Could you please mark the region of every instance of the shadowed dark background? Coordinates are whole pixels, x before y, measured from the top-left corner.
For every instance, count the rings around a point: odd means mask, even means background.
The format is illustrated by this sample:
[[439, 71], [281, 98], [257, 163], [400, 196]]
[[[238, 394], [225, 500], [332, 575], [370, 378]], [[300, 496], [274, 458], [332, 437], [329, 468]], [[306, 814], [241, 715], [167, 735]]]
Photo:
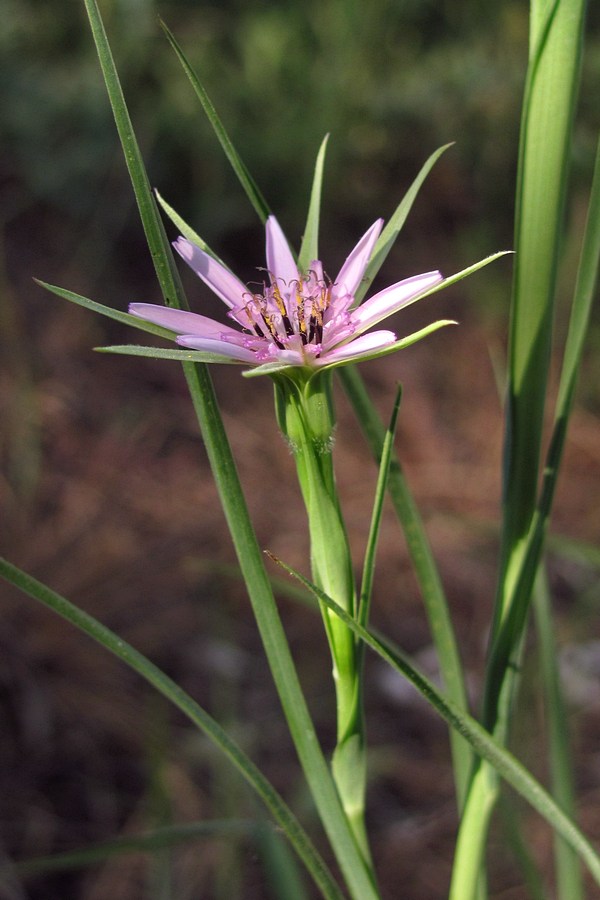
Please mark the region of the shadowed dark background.
[[[105, 622], [166, 670], [228, 727], [291, 803], [324, 847], [280, 712], [215, 492], [180, 368], [176, 363], [95, 355], [93, 346], [139, 340], [139, 335], [49, 295], [32, 282], [33, 275], [113, 306], [161, 301], [122, 159], [82, 2], [5, 0], [0, 40], [2, 265], [0, 269], [0, 533], [3, 554]], [[226, 2], [212, 5], [172, 0], [112, 0], [101, 7], [152, 184], [245, 280], [264, 262], [263, 234], [157, 21], [160, 14], [172, 28], [202, 79], [241, 154], [294, 243], [303, 230], [314, 159], [323, 134], [331, 132], [322, 209], [321, 254], [331, 276], [375, 217], [389, 217], [424, 161], [436, 147], [454, 140], [426, 183], [377, 286], [435, 267], [449, 274], [498, 249], [510, 248], [520, 105], [527, 50], [527, 4], [384, 2]], [[0, 827], [1, 849], [12, 861], [56, 853], [174, 823], [262, 815], [245, 787], [207, 742], [109, 654], [16, 591], [0, 587]], [[402, 335], [440, 316], [461, 322], [403, 353], [362, 367], [381, 415], [389, 416], [397, 380], [405, 384], [397, 447], [426, 522], [446, 588], [476, 708], [494, 592], [502, 430], [501, 395], [510, 289], [510, 260], [504, 259], [455, 288], [408, 309], [391, 325]], [[367, 701], [371, 744], [370, 827], [384, 897], [441, 900], [447, 892], [456, 822], [445, 725], [377, 661], [369, 659]], [[549, 564], [574, 742], [581, 825], [599, 838], [599, 603], [600, 331], [594, 320], [556, 506]], [[183, 844], [154, 854], [117, 855], [90, 866], [33, 876], [14, 869], [0, 886], [1, 899], [281, 898], [264, 843], [235, 835]], [[213, 368], [213, 377], [261, 544], [306, 573], [309, 549], [292, 460], [275, 426], [269, 382], [243, 379], [235, 367]], [[592, 8], [576, 131], [556, 334], [564, 336], [599, 120], [600, 37], [598, 8]], [[399, 526], [386, 510], [372, 618], [427, 670], [434, 668], [426, 620]], [[327, 649], [317, 617], [281, 592], [281, 611], [324, 747], [332, 748], [332, 697]], [[358, 567], [364, 551], [376, 473], [351, 412], [341, 395], [336, 450], [339, 488]], [[544, 780], [543, 711], [533, 636], [514, 742], [520, 757]], [[504, 900], [529, 897], [499, 820], [490, 845], [490, 894]], [[523, 812], [530, 849], [550, 877], [551, 833], [527, 810]], [[219, 303], [187, 271], [182, 273], [194, 309], [220, 316]]]

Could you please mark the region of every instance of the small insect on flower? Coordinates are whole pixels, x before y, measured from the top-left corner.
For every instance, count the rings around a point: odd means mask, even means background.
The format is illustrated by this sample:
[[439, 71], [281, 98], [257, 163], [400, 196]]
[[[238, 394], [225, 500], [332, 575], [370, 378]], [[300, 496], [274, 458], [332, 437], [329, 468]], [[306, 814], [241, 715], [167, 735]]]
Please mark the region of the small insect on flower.
[[182, 236], [173, 245], [195, 272], [228, 307], [228, 316], [235, 326], [224, 324], [199, 314], [142, 303], [132, 303], [129, 308], [131, 314], [171, 330], [177, 335], [177, 343], [184, 347], [217, 355], [225, 361], [237, 361], [255, 366], [270, 364], [316, 370], [381, 355], [406, 345], [391, 330], [368, 330], [441, 283], [443, 279], [438, 270], [414, 276], [385, 288], [357, 306], [356, 295], [367, 268], [384, 222], [378, 219], [352, 250], [334, 281], [325, 277], [322, 261], [314, 260], [305, 273], [299, 270], [285, 237], [275, 217], [270, 215], [266, 224], [266, 271], [268, 278], [257, 290], [251, 290], [214, 257]]

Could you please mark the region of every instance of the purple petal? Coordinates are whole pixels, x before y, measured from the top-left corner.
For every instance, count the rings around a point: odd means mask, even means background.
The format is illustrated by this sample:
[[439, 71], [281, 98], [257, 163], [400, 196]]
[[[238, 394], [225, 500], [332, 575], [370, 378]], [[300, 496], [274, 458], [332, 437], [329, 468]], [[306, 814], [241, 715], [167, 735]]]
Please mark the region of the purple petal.
[[266, 252], [267, 268], [272, 280], [282, 280], [286, 286], [299, 279], [299, 275], [297, 266], [284, 234], [275, 216], [271, 215], [267, 218], [266, 229]]
[[229, 308], [237, 307], [242, 304], [244, 295], [248, 295], [248, 289], [240, 280], [212, 257], [183, 237], [179, 237], [173, 246], [194, 271]]
[[192, 334], [203, 337], [215, 337], [226, 333], [239, 334], [236, 330], [205, 316], [187, 311], [170, 308], [152, 304], [138, 303], [133, 303], [128, 306], [130, 314], [171, 330], [176, 333], [183, 334]]
[[[342, 307], [346, 308], [351, 303], [363, 277], [376, 242], [383, 226], [383, 219], [378, 219], [364, 235], [349, 255], [334, 282], [334, 297], [346, 298], [346, 302]], [[338, 308], [342, 308], [341, 304]]]
[[385, 330], [380, 330], [361, 336], [342, 346], [322, 354], [319, 361], [323, 365], [362, 357], [368, 355], [373, 352], [389, 346], [396, 342], [396, 336], [393, 332]]
[[359, 333], [363, 331], [418, 299], [425, 291], [442, 281], [443, 277], [439, 271], [433, 271], [408, 278], [389, 287], [376, 294], [351, 312], [352, 321]]
[[177, 338], [177, 343], [181, 346], [196, 350], [218, 354], [236, 360], [256, 364], [257, 360], [256, 354], [250, 350], [230, 342], [216, 339], [204, 338], [194, 335], [182, 335]]

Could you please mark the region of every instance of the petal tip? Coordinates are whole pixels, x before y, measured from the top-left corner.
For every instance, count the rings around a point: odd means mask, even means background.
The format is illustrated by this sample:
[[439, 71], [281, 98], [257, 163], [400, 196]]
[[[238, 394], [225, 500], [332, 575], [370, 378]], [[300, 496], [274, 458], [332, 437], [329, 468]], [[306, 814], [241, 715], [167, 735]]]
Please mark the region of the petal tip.
[[180, 235], [176, 240], [172, 242], [172, 245], [182, 257], [188, 261], [192, 259], [194, 248], [190, 241]]

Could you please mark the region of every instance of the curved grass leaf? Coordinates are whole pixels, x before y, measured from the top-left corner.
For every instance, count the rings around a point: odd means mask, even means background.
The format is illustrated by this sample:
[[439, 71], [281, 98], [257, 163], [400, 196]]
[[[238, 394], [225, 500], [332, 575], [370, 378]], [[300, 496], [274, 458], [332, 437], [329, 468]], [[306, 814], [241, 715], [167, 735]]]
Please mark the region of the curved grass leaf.
[[375, 565], [375, 558], [380, 529], [382, 512], [392, 458], [393, 445], [396, 432], [397, 422], [402, 394], [402, 388], [399, 384], [397, 391], [390, 421], [383, 443], [370, 526], [362, 572], [357, 619], [360, 625], [364, 627], [368, 626]]
[[160, 24], [168, 40], [176, 54], [213, 128], [226, 156], [233, 168], [246, 193], [263, 224], [265, 223], [270, 211], [267, 203], [251, 175], [235, 149], [226, 130], [205, 90], [173, 34], [165, 23], [161, 20]]
[[174, 333], [170, 330], [127, 313], [117, 310], [73, 292], [42, 281], [38, 279], [33, 279], [38, 285], [60, 297], [85, 308], [93, 312], [138, 329], [158, 336], [167, 338], [172, 340]]
[[209, 820], [162, 827], [141, 834], [124, 836], [100, 842], [74, 850], [54, 854], [50, 856], [36, 857], [16, 861], [13, 865], [15, 872], [22, 876], [31, 876], [86, 867], [106, 860], [114, 856], [130, 853], [151, 853], [169, 847], [176, 847], [188, 842], [201, 839], [236, 839], [242, 836], [257, 838], [265, 831], [273, 827], [268, 823], [249, 820]]
[[596, 883], [600, 886], [600, 858], [584, 835], [547, 792], [513, 755], [506, 750], [473, 718], [461, 710], [414, 667], [407, 657], [388, 643], [377, 638], [369, 631], [361, 626], [336, 603], [306, 578], [276, 557], [269, 553], [269, 557], [313, 593], [317, 599], [338, 616], [360, 639], [414, 686], [429, 704], [455, 729], [469, 742], [476, 754], [490, 764], [548, 823], [580, 856], [587, 866]]
[[453, 143], [448, 143], [432, 153], [424, 164], [383, 230], [375, 246], [374, 251], [366, 270], [364, 278], [356, 293], [356, 302], [359, 303], [366, 293], [393, 246], [403, 226], [422, 185], [434, 165], [441, 156]]
[[156, 189], [154, 195], [158, 203], [165, 213], [177, 228], [180, 234], [192, 243], [196, 245], [218, 262], [222, 266], [227, 269], [230, 269], [223, 261], [209, 246], [164, 199]]
[[[538, 493], [539, 471], [554, 316], [556, 281], [569, 166], [569, 149], [581, 60], [581, 48], [585, 11], [585, 0], [532, 0], [530, 56], [522, 114], [515, 220], [515, 263], [512, 298], [503, 469], [503, 513], [500, 570], [484, 690], [483, 722], [500, 740], [505, 741], [519, 678], [513, 664], [523, 645], [523, 636], [546, 530], [561, 453], [553, 454], [564, 441], [567, 419], [562, 420], [554, 433], [549, 450], [550, 470], [545, 469], [541, 497]], [[466, 900], [475, 896], [482, 869], [484, 848], [480, 837], [486, 834], [498, 792], [490, 789], [490, 772], [483, 763], [475, 774], [457, 844], [452, 896]]]
[[589, 207], [571, 313], [552, 432], [546, 457], [540, 495], [528, 532], [520, 547], [520, 565], [511, 585], [512, 593], [507, 593], [507, 610], [502, 627], [496, 629], [494, 652], [489, 664], [489, 682], [496, 684], [507, 664], [515, 639], [522, 631], [526, 617], [553, 502], [585, 341], [598, 279], [600, 260], [600, 141], [597, 153]]
[[[392, 454], [388, 482], [388, 491], [393, 506], [404, 533], [410, 557], [421, 589], [424, 603], [445, 689], [458, 708], [467, 711], [468, 705], [462, 667], [448, 605], [441, 580], [418, 508], [412, 496], [397, 456]], [[385, 438], [385, 428], [369, 397], [358, 367], [350, 366], [339, 371], [338, 376], [355, 413], [356, 418], [366, 438], [375, 461], [380, 462]], [[471, 750], [454, 729], [450, 729], [450, 737], [458, 805], [462, 809], [472, 764]]]
[[141, 653], [93, 617], [0, 556], [0, 575], [20, 590], [52, 610], [116, 656], [173, 704], [194, 724], [204, 732], [237, 769], [265, 804], [275, 819], [283, 829], [324, 895], [339, 900], [341, 893], [316, 850], [300, 824], [271, 784], [243, 751], [210, 715], [178, 685]]

